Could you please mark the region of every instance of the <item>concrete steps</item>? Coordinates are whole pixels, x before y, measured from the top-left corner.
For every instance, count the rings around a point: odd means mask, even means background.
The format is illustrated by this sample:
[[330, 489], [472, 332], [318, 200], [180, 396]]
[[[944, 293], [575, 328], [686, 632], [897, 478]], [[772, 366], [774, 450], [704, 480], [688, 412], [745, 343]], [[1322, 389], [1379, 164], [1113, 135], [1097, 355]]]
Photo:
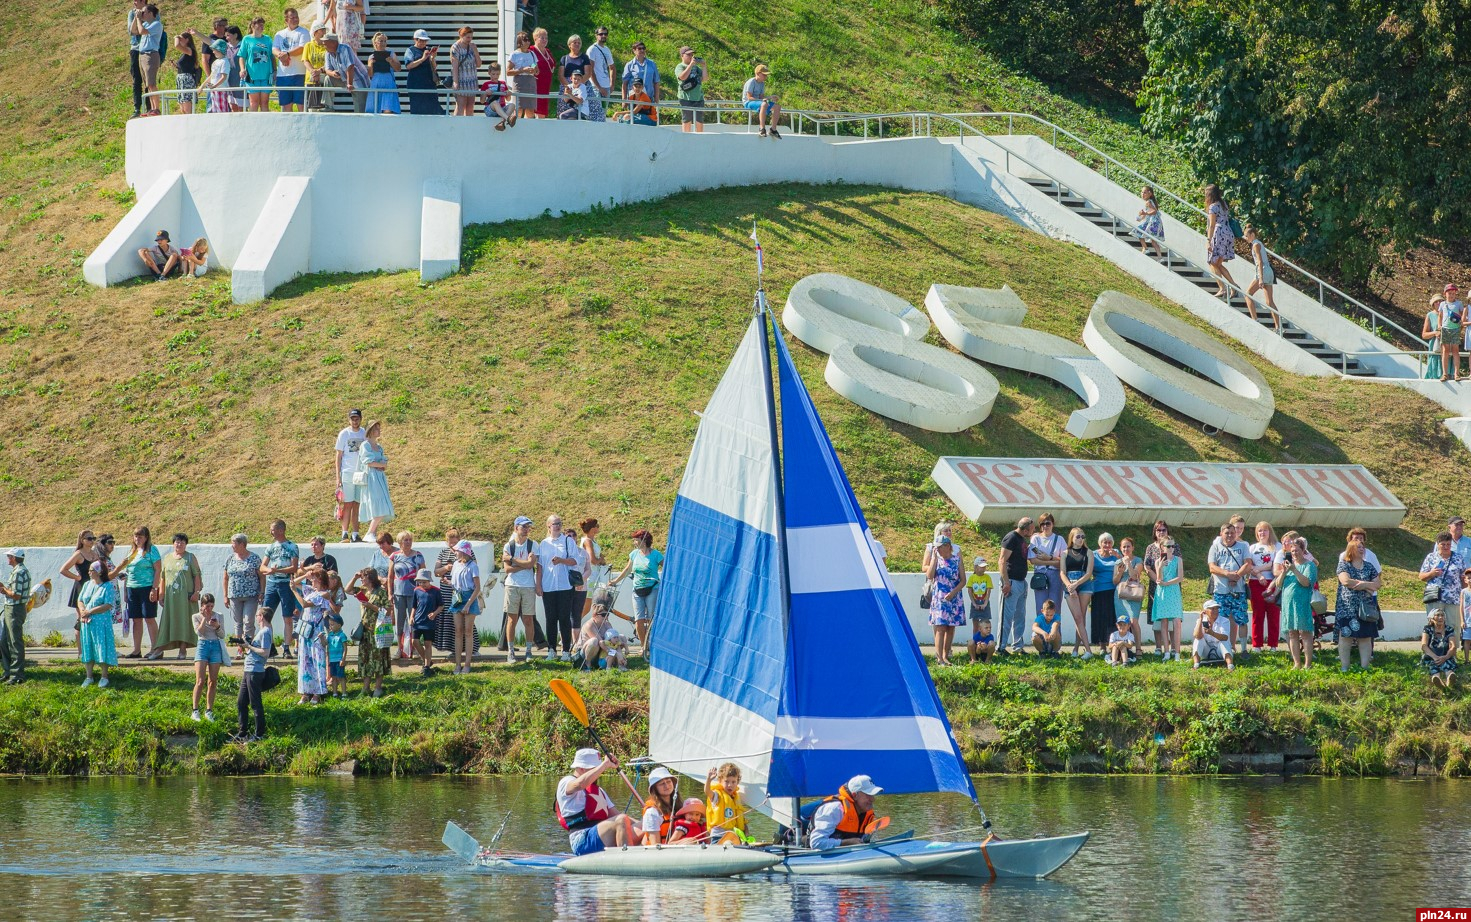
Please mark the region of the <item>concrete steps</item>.
[[[1132, 246], [1138, 246], [1139, 240], [1132, 222], [1124, 220], [1087, 200], [1072, 190], [1051, 179], [1027, 178], [1026, 182], [1099, 229]], [[1357, 360], [1324, 343], [1309, 332], [1283, 318], [1281, 335], [1286, 340], [1345, 374], [1360, 376], [1373, 376], [1376, 372]], [[1205, 266], [1197, 264], [1165, 244], [1166, 257], [1155, 259], [1175, 274], [1205, 291], [1214, 292], [1218, 287], [1214, 277]], [[1232, 288], [1229, 293], [1228, 304], [1243, 315], [1250, 316], [1251, 310], [1243, 291]], [[1256, 302], [1256, 322], [1269, 330], [1275, 328], [1271, 313], [1262, 302]]]
[[[485, 65], [498, 59], [500, 17], [498, 4], [462, 0], [374, 0], [369, 5], [362, 47], [356, 50], [365, 63], [372, 50], [371, 37], [377, 32], [386, 33], [389, 49], [402, 59], [405, 50], [413, 44], [413, 32], [424, 28], [431, 36], [430, 44], [440, 46], [437, 58], [437, 77], [447, 82], [450, 78], [450, 48], [458, 38], [458, 29], [469, 25], [474, 31], [474, 40], [481, 54], [482, 66], [478, 76], [481, 81], [488, 79]], [[399, 87], [405, 87], [406, 72], [401, 70], [397, 75]], [[402, 104], [407, 109], [407, 99]]]

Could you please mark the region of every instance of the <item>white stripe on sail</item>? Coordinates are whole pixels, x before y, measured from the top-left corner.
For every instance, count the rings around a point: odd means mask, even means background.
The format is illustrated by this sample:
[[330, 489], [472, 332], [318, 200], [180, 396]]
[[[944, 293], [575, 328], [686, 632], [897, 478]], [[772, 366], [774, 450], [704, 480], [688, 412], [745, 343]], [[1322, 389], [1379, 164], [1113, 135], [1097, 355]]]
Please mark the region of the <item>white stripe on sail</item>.
[[954, 747], [944, 722], [938, 718], [925, 716], [874, 718], [807, 718], [783, 716], [777, 720], [776, 737], [790, 748], [816, 750], [890, 751], [923, 749], [953, 754]]
[[761, 357], [763, 337], [755, 319], [705, 409], [678, 494], [772, 535], [776, 534], [776, 514], [774, 498], [774, 469]]
[[790, 582], [792, 594], [817, 593], [867, 589], [874, 590], [887, 588], [884, 576], [875, 559], [875, 555], [869, 538], [857, 523], [844, 523], [835, 525], [788, 528], [787, 537]]

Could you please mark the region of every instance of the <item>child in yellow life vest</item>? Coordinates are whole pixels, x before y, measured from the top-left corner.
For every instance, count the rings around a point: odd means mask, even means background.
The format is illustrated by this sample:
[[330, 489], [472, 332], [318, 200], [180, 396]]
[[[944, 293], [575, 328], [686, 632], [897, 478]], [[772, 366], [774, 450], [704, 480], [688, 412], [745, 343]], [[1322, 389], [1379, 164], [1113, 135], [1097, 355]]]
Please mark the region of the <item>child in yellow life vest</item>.
[[710, 770], [707, 776], [706, 790], [708, 803], [706, 821], [708, 825], [708, 842], [719, 843], [726, 833], [737, 832], [742, 838], [747, 834], [746, 809], [742, 803], [741, 770], [736, 764], [728, 762]]

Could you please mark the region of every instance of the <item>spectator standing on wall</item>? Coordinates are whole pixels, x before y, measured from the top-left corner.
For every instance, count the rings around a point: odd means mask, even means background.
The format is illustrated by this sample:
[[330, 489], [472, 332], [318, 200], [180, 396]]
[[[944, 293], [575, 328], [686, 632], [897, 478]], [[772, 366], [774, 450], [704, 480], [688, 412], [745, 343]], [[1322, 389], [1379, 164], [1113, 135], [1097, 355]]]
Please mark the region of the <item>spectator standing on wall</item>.
[[615, 58], [607, 43], [609, 33], [607, 27], [597, 27], [595, 34], [595, 43], [587, 49], [587, 55], [593, 66], [591, 81], [605, 100], [611, 96], [613, 76], [615, 72]]
[[[431, 45], [431, 35], [424, 29], [415, 30], [412, 44], [407, 48], [403, 57], [406, 89], [413, 91], [436, 91], [440, 88], [437, 73], [437, 56], [438, 46]], [[439, 101], [437, 92], [409, 92], [409, 110], [412, 115], [443, 115], [444, 111]], [[452, 62], [461, 42], [457, 41], [451, 50]], [[456, 96], [456, 104], [463, 97]]]
[[747, 80], [742, 90], [742, 102], [746, 109], [757, 113], [760, 128], [759, 137], [781, 138], [777, 126], [782, 112], [778, 97], [767, 94], [767, 83], [769, 76], [769, 68], [764, 64], [758, 64], [755, 68], [753, 77]]
[[320, 565], [323, 570], [334, 572], [338, 572], [338, 563], [334, 556], [326, 553], [325, 544], [325, 536], [313, 536], [309, 543], [311, 553], [302, 562], [301, 570], [309, 569], [315, 565]]
[[370, 540], [376, 542], [380, 527], [395, 518], [395, 512], [388, 489], [386, 479], [387, 458], [381, 444], [382, 423], [376, 420], [368, 423], [364, 428], [364, 440], [360, 449], [360, 468], [365, 474], [365, 483], [358, 488], [359, 508], [359, 518], [367, 517], [369, 521], [367, 531]]
[[273, 64], [273, 41], [264, 36], [265, 18], [257, 16], [249, 22], [250, 34], [242, 39], [239, 57], [241, 80], [247, 91], [247, 103], [249, 111], [266, 112], [269, 107], [269, 88], [272, 82], [275, 68]]
[[202, 76], [193, 34], [188, 32], [175, 36], [174, 47], [178, 53], [175, 59], [176, 77], [175, 76], [177, 102], [181, 114], [192, 114]]
[[365, 476], [359, 477], [362, 446], [366, 439], [366, 431], [362, 426], [362, 411], [356, 408], [348, 410], [348, 426], [341, 430], [336, 438], [334, 458], [338, 498], [342, 505], [342, 540], [360, 541], [359, 530], [359, 493], [366, 480]]
[[1440, 315], [1440, 340], [1442, 364], [1442, 380], [1459, 379], [1459, 359], [1464, 335], [1471, 329], [1465, 305], [1459, 300], [1459, 288], [1452, 283], [1445, 286], [1439, 309]]
[[704, 58], [697, 56], [691, 46], [685, 46], [680, 49], [680, 63], [676, 66], [675, 75], [678, 82], [678, 97], [681, 108], [681, 127], [684, 132], [703, 133], [703, 125], [701, 111], [704, 106], [704, 85], [707, 75]]
[[548, 48], [549, 37], [545, 28], [537, 28], [532, 33], [533, 45], [531, 50], [535, 57], [537, 66], [535, 74], [535, 91], [538, 96], [535, 106], [536, 118], [547, 118], [549, 114], [549, 96], [553, 83], [556, 65], [556, 58]]
[[1235, 245], [1236, 237], [1232, 230], [1230, 213], [1224, 201], [1220, 188], [1214, 184], [1206, 186], [1205, 197], [1207, 208], [1208, 230], [1207, 234], [1208, 248], [1207, 259], [1210, 270], [1216, 277], [1217, 285], [1216, 297], [1226, 298], [1229, 292], [1227, 285], [1236, 285], [1224, 263], [1235, 259]]
[[227, 63], [228, 85], [231, 89], [228, 99], [228, 112], [244, 111], [246, 104], [245, 94], [238, 89], [241, 85], [240, 50], [243, 34], [239, 26], [231, 25], [226, 28], [226, 47], [224, 55]]
[[660, 77], [657, 65], [647, 57], [646, 45], [641, 41], [637, 41], [633, 46], [634, 57], [625, 64], [622, 74], [622, 82], [624, 99], [630, 98], [630, 90], [635, 82], [641, 82], [650, 102], [658, 103], [660, 96]]
[[[162, 59], [163, 26], [159, 19], [158, 6], [148, 2], [130, 21], [130, 32], [138, 38], [137, 50], [143, 85], [146, 93], [155, 93], [157, 89], [157, 77]], [[147, 99], [146, 115], [159, 115], [159, 110], [156, 96]]]
[[146, 8], [146, 0], [131, 0], [131, 6], [127, 15], [127, 29], [129, 40], [130, 73], [132, 84], [133, 117], [140, 116], [142, 109], [144, 82], [142, 64], [140, 58], [140, 42], [142, 35], [141, 30], [135, 30], [134, 24]]
[[232, 56], [225, 40], [215, 40], [212, 46], [214, 55], [204, 87], [208, 92], [207, 101], [208, 111], [212, 113], [227, 113], [233, 111], [233, 95], [229, 91]]
[[1038, 583], [1046, 582], [1045, 588], [1033, 589], [1035, 610], [1040, 611], [1043, 603], [1050, 598], [1061, 612], [1062, 586], [1061, 572], [1062, 558], [1067, 546], [1066, 540], [1055, 531], [1055, 520], [1051, 512], [1044, 512], [1037, 519], [1037, 530], [1030, 538], [1027, 550], [1027, 558], [1034, 568], [1032, 580]]
[[531, 37], [522, 30], [515, 35], [516, 49], [508, 56], [506, 74], [510, 77], [515, 94], [518, 117], [529, 118], [538, 117], [535, 97], [539, 70], [538, 57], [531, 48]]
[[373, 36], [372, 43], [373, 50], [368, 65], [369, 75], [369, 88], [365, 108], [366, 113], [399, 115], [401, 111], [394, 73], [401, 69], [401, 63], [398, 57], [389, 50], [386, 33], [378, 32]]
[[[369, 81], [369, 76], [365, 67], [357, 56], [355, 50], [342, 41], [337, 34], [328, 32], [322, 39], [327, 52], [324, 86], [346, 90], [351, 101], [350, 106], [355, 113], [364, 113], [366, 106], [366, 96], [365, 89]], [[335, 92], [331, 97], [331, 108], [335, 111], [339, 108]]]
[[1026, 628], [1026, 587], [1028, 544], [1035, 522], [1029, 517], [1023, 517], [1017, 523], [1015, 528], [1003, 537], [998, 565], [1001, 575], [1002, 606], [1001, 629], [998, 644], [999, 650], [1020, 653], [1029, 638]]
[[479, 86], [478, 73], [482, 63], [480, 52], [473, 39], [473, 31], [468, 25], [459, 28], [457, 41], [451, 46], [450, 55], [452, 87], [455, 91], [453, 113], [459, 116], [474, 116], [476, 95]]
[[278, 101], [281, 111], [301, 111], [305, 100], [304, 89], [306, 68], [303, 59], [304, 48], [312, 38], [307, 30], [301, 27], [297, 10], [287, 7], [284, 11], [285, 27], [276, 33], [273, 40], [273, 52], [277, 63], [276, 76], [278, 88]]
[[265, 594], [262, 600], [261, 608], [281, 612], [283, 617], [282, 645], [284, 654], [289, 658], [291, 653], [293, 617], [300, 607], [290, 585], [291, 576], [299, 569], [300, 555], [297, 545], [286, 538], [286, 522], [277, 518], [269, 528], [273, 541], [268, 547], [260, 571], [265, 580]]
[[592, 62], [582, 51], [582, 40], [580, 35], [573, 34], [567, 40], [568, 53], [558, 60], [557, 79], [558, 92], [563, 94], [563, 99], [559, 101], [558, 116], [562, 117], [567, 105], [566, 99], [568, 86], [572, 83], [571, 78], [574, 73], [586, 76], [592, 71]]

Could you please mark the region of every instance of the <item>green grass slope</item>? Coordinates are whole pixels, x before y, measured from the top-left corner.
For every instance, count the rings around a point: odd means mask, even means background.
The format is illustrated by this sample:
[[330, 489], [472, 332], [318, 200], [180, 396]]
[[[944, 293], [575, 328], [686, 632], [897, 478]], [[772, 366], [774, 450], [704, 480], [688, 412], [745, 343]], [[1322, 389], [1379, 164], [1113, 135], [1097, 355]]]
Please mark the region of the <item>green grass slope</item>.
[[[384, 419], [398, 525], [433, 534], [450, 525], [497, 537], [515, 514], [596, 515], [621, 551], [635, 526], [663, 530], [698, 417], [748, 321], [751, 269], [747, 228], [759, 215], [768, 256], [768, 288], [777, 306], [798, 278], [817, 271], [842, 271], [919, 303], [932, 282], [1013, 288], [1032, 308], [1029, 324], [1076, 341], [1098, 292], [1118, 289], [1190, 318], [1105, 261], [944, 197], [857, 187], [772, 186], [685, 194], [617, 210], [472, 228], [465, 241], [465, 272], [426, 288], [411, 274], [305, 277], [260, 305], [233, 306], [225, 278], [131, 285], [60, 301], [38, 315], [11, 310], [0, 323], [0, 390], [12, 425], [0, 445], [0, 501], [6, 510], [7, 542], [64, 542], [81, 526], [124, 532], [136, 523], [216, 541], [241, 528], [258, 535], [281, 514], [299, 535], [330, 526], [330, 442], [349, 404]], [[837, 397], [822, 381], [824, 356], [798, 346], [796, 358], [894, 569], [914, 568], [932, 522], [957, 513], [928, 476], [937, 454], [1365, 463], [1411, 507], [1407, 528], [1374, 536], [1374, 546], [1392, 570], [1388, 600], [1411, 607], [1420, 595], [1404, 568], [1417, 564], [1427, 538], [1457, 502], [1445, 484], [1458, 482], [1466, 453], [1439, 425], [1439, 408], [1383, 385], [1295, 377], [1257, 361], [1276, 393], [1278, 412], [1266, 438], [1255, 442], [1203, 435], [1198, 426], [1131, 393], [1115, 434], [1081, 443], [1063, 429], [1077, 398], [1048, 381], [996, 369], [1003, 388], [991, 419], [967, 432], [938, 435], [889, 422]], [[995, 553], [996, 532], [984, 532], [962, 544]], [[1187, 538], [1188, 559], [1200, 560], [1209, 534]], [[1309, 531], [1316, 548], [1336, 547], [1342, 535]]]

